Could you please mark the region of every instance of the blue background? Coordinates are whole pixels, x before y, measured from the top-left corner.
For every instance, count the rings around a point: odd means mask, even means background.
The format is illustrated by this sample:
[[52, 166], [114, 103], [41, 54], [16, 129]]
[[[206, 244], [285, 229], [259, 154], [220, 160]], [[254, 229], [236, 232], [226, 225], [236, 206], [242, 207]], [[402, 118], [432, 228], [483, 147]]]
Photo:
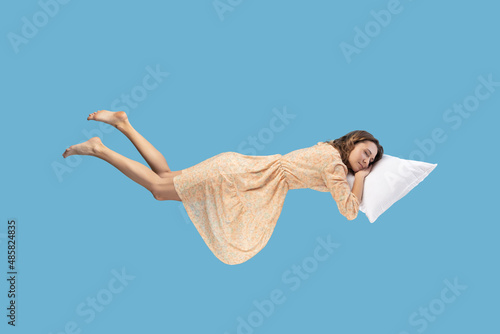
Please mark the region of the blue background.
[[[234, 1], [219, 14], [212, 1], [107, 1], [70, 1], [55, 8], [54, 3], [30, 0], [1, 4], [1, 131], [2, 159], [0, 248], [1, 333], [125, 333], [140, 332], [219, 333], [336, 332], [347, 333], [462, 333], [499, 331], [499, 223], [495, 213], [499, 148], [494, 133], [498, 133], [500, 86], [479, 90], [488, 96], [466, 117], [446, 110], [470, 100], [483, 77], [500, 82], [499, 4], [492, 1], [401, 1], [396, 8], [393, 1]], [[379, 139], [389, 155], [439, 164], [422, 183], [371, 224], [363, 213], [351, 222], [340, 214], [330, 194], [307, 189], [290, 191], [268, 246], [246, 263], [234, 266], [223, 264], [210, 251], [186, 215], [181, 202], [155, 200], [150, 193], [107, 163], [94, 157], [62, 159], [65, 148], [99, 134], [106, 146], [134, 160], [146, 163], [128, 139], [120, 132], [86, 120], [89, 113], [102, 109], [127, 111], [132, 125], [162, 153], [173, 170], [184, 169], [227, 150], [259, 155], [285, 154], [363, 128]], [[17, 219], [17, 328], [7, 325], [7, 220], [11, 217]], [[326, 259], [311, 268], [318, 237], [341, 245]], [[167, 73], [151, 91], [141, 88], [149, 67]], [[400, 10], [381, 26], [374, 17], [389, 8]], [[113, 271], [130, 275], [125, 285], [115, 282]], [[293, 265], [310, 268], [308, 276], [293, 273]], [[357, 46], [359, 51], [346, 56], [340, 45]], [[121, 97], [135, 93], [135, 105], [127, 105]], [[293, 115], [285, 122], [277, 120], [276, 111]], [[256, 137], [260, 147], [249, 153], [251, 136]], [[461, 290], [445, 290], [448, 282], [461, 285]], [[369, 41], [356, 35], [371, 28]], [[438, 141], [431, 136], [436, 130], [446, 134]], [[14, 34], [25, 39], [21, 44], [12, 43]], [[280, 303], [270, 301], [273, 294], [281, 293]], [[93, 297], [100, 311], [90, 312]], [[26, 27], [37, 21], [36, 33]], [[111, 293], [110, 282], [122, 291]]]

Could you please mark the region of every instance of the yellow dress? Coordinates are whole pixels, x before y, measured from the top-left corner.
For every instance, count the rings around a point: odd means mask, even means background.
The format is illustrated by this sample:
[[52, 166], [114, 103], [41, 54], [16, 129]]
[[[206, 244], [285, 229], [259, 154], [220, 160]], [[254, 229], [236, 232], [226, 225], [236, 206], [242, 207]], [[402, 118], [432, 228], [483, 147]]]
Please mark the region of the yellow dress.
[[281, 212], [287, 192], [291, 189], [308, 188], [323, 192], [330, 192], [336, 202], [340, 212], [349, 220], [355, 219], [359, 209], [359, 199], [352, 193], [346, 177], [348, 171], [337, 150], [328, 143], [320, 142], [313, 146], [296, 150], [284, 155], [253, 156], [232, 152], [221, 153], [191, 167], [182, 170], [182, 174], [176, 175], [173, 180], [175, 188], [185, 208], [188, 215], [208, 247], [219, 260], [230, 265], [240, 264], [250, 259], [265, 247], [271, 236]]

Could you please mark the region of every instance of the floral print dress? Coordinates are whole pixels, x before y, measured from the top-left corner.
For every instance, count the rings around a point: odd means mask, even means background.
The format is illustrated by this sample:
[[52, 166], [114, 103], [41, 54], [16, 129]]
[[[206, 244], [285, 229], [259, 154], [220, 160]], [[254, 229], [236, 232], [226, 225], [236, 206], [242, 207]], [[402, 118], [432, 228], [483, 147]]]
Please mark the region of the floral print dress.
[[313, 146], [296, 150], [284, 155], [278, 154], [263, 156], [244, 155], [236, 152], [224, 152], [183, 170], [181, 174], [174, 176], [174, 185], [188, 215], [208, 247], [217, 258], [224, 263], [232, 265], [243, 263], [254, 256], [265, 247], [273, 232], [289, 190], [308, 188], [323, 192], [330, 192], [341, 214], [349, 220], [355, 219], [359, 210], [359, 200], [352, 192], [346, 178], [348, 171], [346, 165], [342, 162], [340, 154], [331, 144], [319, 142]]

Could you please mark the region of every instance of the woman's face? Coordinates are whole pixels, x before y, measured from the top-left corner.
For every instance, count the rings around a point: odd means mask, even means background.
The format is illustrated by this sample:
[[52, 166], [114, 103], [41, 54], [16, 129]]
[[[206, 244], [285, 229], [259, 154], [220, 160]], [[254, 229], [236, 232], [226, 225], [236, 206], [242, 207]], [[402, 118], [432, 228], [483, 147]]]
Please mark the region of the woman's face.
[[360, 170], [367, 168], [373, 161], [378, 152], [376, 144], [370, 141], [366, 140], [364, 142], [360, 142], [356, 144], [354, 148], [351, 152], [349, 156], [349, 161], [351, 168], [355, 173]]

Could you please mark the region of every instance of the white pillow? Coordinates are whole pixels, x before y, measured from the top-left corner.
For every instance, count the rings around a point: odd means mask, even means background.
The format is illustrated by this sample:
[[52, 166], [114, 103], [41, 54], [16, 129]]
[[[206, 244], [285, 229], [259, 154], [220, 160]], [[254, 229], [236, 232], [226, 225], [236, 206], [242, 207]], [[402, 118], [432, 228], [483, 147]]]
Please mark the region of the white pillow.
[[[371, 224], [384, 212], [391, 206], [406, 195], [429, 175], [438, 164], [403, 159], [385, 154], [384, 153], [382, 158], [374, 164], [371, 171], [365, 179], [362, 200], [360, 204], [360, 211], [365, 213]], [[347, 175], [347, 180], [352, 189], [354, 181], [354, 174], [350, 172]]]

